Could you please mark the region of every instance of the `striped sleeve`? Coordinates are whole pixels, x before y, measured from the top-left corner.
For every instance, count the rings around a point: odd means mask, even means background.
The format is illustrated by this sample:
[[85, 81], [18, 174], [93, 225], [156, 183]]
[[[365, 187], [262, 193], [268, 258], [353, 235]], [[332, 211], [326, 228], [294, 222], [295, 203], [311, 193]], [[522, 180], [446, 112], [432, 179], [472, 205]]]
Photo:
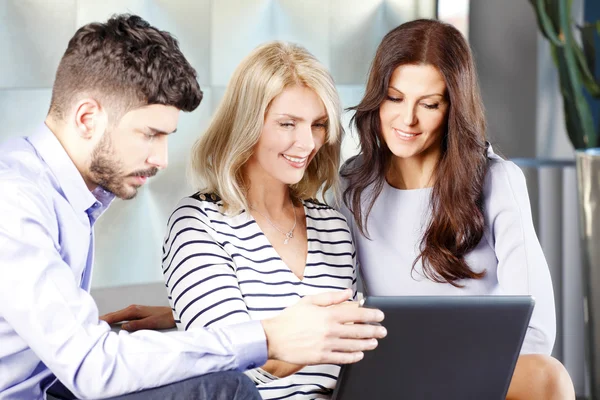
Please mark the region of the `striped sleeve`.
[[216, 235], [206, 210], [202, 208], [202, 203], [186, 197], [178, 204], [169, 221], [163, 248], [162, 269], [169, 297], [179, 329], [187, 330], [194, 327], [212, 327], [229, 325], [247, 321], [251, 319], [241, 293], [235, 271], [235, 265], [231, 257], [216, 239]]

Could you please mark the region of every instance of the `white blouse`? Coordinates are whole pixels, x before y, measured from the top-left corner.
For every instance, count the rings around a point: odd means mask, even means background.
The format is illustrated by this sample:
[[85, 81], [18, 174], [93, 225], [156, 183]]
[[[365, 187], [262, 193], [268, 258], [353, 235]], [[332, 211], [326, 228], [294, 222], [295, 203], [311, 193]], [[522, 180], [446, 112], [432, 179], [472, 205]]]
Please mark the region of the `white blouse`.
[[[466, 255], [466, 260], [471, 269], [477, 272], [486, 270], [484, 279], [459, 281], [463, 287], [456, 287], [447, 283], [438, 283], [424, 277], [421, 262], [412, 267], [414, 261], [419, 254], [419, 246], [430, 217], [430, 198], [432, 189], [398, 190], [386, 183], [372, 209], [367, 226], [371, 241], [360, 234], [348, 209], [343, 206], [341, 211], [345, 214], [352, 230], [360, 267], [360, 273], [367, 292], [372, 295], [476, 295], [527, 294], [533, 296], [536, 303], [521, 351], [522, 354], [535, 353], [550, 354], [555, 341], [556, 323], [553, 290], [549, 270], [534, 228], [524, 175], [517, 165], [498, 156], [489, 148], [489, 167], [484, 186], [484, 213], [486, 226], [484, 236], [476, 248]], [[362, 196], [367, 197], [368, 187]]]

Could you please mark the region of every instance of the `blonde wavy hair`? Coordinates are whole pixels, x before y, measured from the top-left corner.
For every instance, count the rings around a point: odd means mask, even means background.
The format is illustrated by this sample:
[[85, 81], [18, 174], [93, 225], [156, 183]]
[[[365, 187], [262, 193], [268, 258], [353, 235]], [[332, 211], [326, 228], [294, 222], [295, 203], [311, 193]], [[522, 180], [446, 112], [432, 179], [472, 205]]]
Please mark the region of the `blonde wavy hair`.
[[200, 191], [217, 194], [222, 198], [225, 212], [234, 213], [247, 208], [247, 184], [244, 180], [243, 167], [253, 153], [262, 131], [266, 114], [273, 99], [289, 87], [300, 85], [313, 90], [323, 102], [328, 118], [327, 136], [325, 142], [308, 166], [302, 179], [296, 184], [289, 186], [293, 201], [315, 198], [331, 189], [337, 194], [341, 142], [344, 131], [341, 122], [341, 104], [332, 77], [324, 66], [310, 53], [299, 45], [278, 41], [273, 41], [259, 46], [244, 58], [233, 74], [222, 100], [206, 132], [193, 146], [191, 168], [192, 180]]

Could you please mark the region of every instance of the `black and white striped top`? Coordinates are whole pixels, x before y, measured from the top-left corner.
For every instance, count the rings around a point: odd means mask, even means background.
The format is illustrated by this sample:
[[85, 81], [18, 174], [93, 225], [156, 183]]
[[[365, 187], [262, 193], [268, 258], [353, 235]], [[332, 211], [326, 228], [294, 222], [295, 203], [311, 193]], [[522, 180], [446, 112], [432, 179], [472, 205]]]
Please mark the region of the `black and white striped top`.
[[[169, 220], [163, 248], [163, 273], [177, 325], [181, 331], [194, 327], [213, 327], [238, 323], [254, 319], [264, 319], [274, 316], [304, 296], [332, 290], [356, 289], [355, 253], [350, 232], [344, 216], [330, 207], [313, 201], [304, 201], [308, 243], [308, 252], [304, 277], [301, 281], [281, 259], [251, 215], [245, 211], [233, 216], [223, 214], [220, 199], [215, 195], [198, 194], [181, 200]], [[278, 379], [260, 368], [245, 372], [256, 384], [264, 399], [301, 399], [330, 398], [340, 369], [335, 365], [306, 366], [294, 375]]]

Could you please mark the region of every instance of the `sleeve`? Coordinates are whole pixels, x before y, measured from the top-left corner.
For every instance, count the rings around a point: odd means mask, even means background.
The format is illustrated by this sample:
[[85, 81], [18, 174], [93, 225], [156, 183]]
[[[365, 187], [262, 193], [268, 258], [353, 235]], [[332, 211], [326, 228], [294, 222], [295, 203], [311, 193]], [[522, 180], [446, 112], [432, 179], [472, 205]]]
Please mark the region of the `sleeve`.
[[[358, 295], [359, 290], [358, 261], [356, 248], [355, 246], [354, 235], [351, 232], [350, 237], [352, 244], [352, 261], [353, 265], [352, 278], [352, 294], [353, 292], [352, 299], [355, 301], [359, 300], [359, 293]], [[353, 232], [352, 228], [349, 225], [349, 231]]]
[[220, 329], [203, 329], [186, 332], [163, 333], [148, 331], [113, 333], [107, 323], [98, 320], [98, 311], [91, 295], [77, 286], [70, 266], [61, 258], [59, 246], [52, 237], [51, 232], [55, 216], [53, 207], [33, 185], [2, 182], [3, 191], [0, 210], [0, 314], [15, 332], [68, 389], [79, 398], [98, 398], [111, 397], [144, 389], [164, 385], [191, 377], [222, 370], [254, 368], [266, 361], [266, 338], [259, 322], [251, 322]]
[[[186, 330], [201, 327], [223, 327], [252, 320], [241, 293], [233, 259], [216, 239], [217, 234], [214, 226], [201, 202], [188, 203], [194, 200], [183, 199], [176, 208], [170, 219], [164, 244], [163, 273], [175, 318], [181, 328]], [[245, 372], [257, 384], [280, 379], [259, 368]]]
[[240, 289], [233, 259], [215, 238], [216, 233], [208, 216], [200, 202], [184, 199], [176, 208], [170, 219], [164, 244], [163, 265], [163, 274], [176, 320], [184, 330], [199, 327], [225, 326], [251, 320]]
[[353, 262], [354, 266], [353, 275], [353, 284], [352, 288], [354, 294], [353, 299], [357, 301], [361, 296], [366, 295], [366, 289], [360, 271], [360, 264], [357, 252], [358, 251], [357, 244], [358, 243], [357, 238], [357, 229], [355, 225], [354, 218], [349, 209], [345, 205], [341, 199], [338, 203], [340, 213], [345, 217], [350, 233], [351, 233], [350, 238], [352, 242], [353, 254]]
[[487, 179], [484, 193], [486, 200], [486, 223], [490, 227], [491, 243], [493, 243], [498, 262], [497, 271], [498, 280], [502, 294], [531, 294], [535, 300], [535, 306], [521, 351], [522, 354], [535, 353], [550, 354], [554, 344], [556, 332], [556, 322], [553, 289], [548, 266], [534, 228], [524, 174], [514, 163], [502, 160], [491, 164]]

